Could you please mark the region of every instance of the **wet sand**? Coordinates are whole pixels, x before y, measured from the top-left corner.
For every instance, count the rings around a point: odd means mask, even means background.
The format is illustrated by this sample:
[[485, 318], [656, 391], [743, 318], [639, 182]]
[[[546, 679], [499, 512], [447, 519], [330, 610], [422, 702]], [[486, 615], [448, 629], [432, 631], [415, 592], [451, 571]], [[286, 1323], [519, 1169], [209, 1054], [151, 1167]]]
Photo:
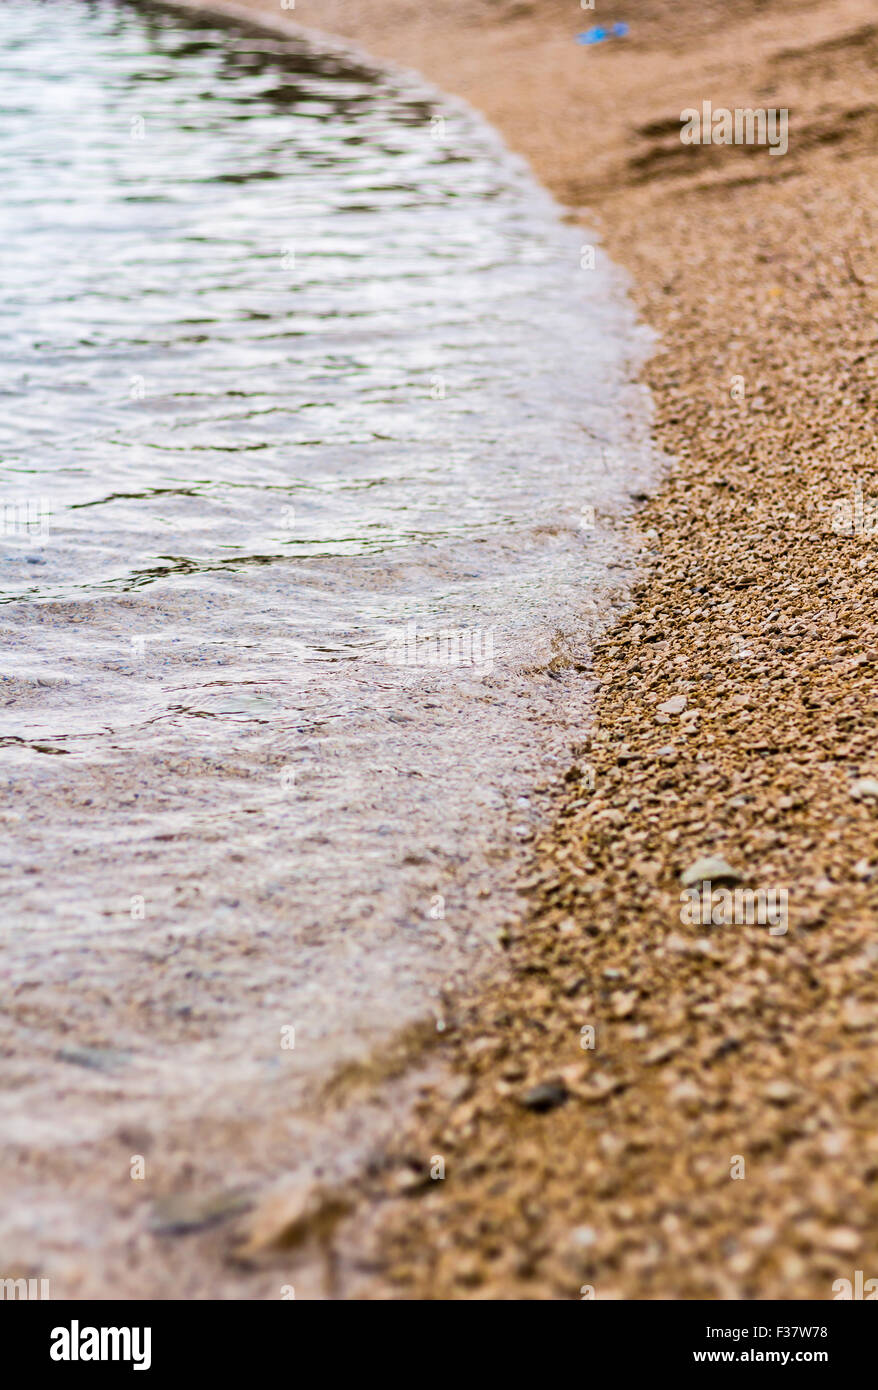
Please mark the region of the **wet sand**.
[[[613, 522], [656, 477], [643, 390], [631, 380], [647, 344], [611, 265], [580, 273], [580, 235], [486, 123], [418, 78], [346, 61], [341, 48], [138, 7], [62, 6], [60, 51], [26, 0], [11, 7], [0, 64], [23, 97], [10, 142], [11, 236], [21, 275], [18, 299], [19, 410], [52, 423], [34, 461], [57, 522], [44, 549], [11, 538], [4, 555], [3, 761], [8, 779], [0, 869], [8, 908], [0, 928], [5, 990], [0, 1016], [0, 1269], [48, 1280], [54, 1297], [275, 1297], [289, 1276], [248, 1270], [205, 1253], [203, 1232], [268, 1201], [272, 1182], [315, 1177], [353, 1192], [400, 1124], [408, 1078], [389, 1095], [379, 1050], [403, 1034], [402, 1062], [426, 1065], [451, 997], [498, 967], [500, 930], [516, 920], [533, 837], [557, 808], [572, 739], [589, 717], [591, 688], [578, 669], [621, 600], [637, 556]], [[89, 92], [124, 89], [110, 107], [88, 100], [89, 137], [46, 185], [45, 110], [70, 63]], [[89, 237], [49, 284], [21, 226], [102, 225], [114, 274], [81, 306], [95, 268]], [[140, 391], [131, 398], [105, 385], [131, 368], [128, 305], [150, 303], [147, 341], [134, 324]], [[337, 1289], [346, 1272], [309, 1274], [295, 1261], [298, 1296]], [[271, 254], [287, 237], [309, 270], [292, 283]], [[83, 351], [64, 326], [71, 303], [95, 328]], [[427, 391], [424, 364], [441, 365], [450, 386], [437, 400]], [[58, 397], [69, 354], [77, 357], [79, 389]], [[579, 512], [586, 498], [601, 507], [585, 535]], [[434, 109], [449, 126], [434, 138]]]
[[[865, 4], [745, 5], [643, 3], [635, 15], [549, 3], [357, 4], [298, 2], [296, 21], [353, 38], [377, 56], [412, 66], [482, 110], [585, 226], [601, 226], [607, 251], [633, 274], [637, 304], [662, 341], [644, 374], [656, 403], [655, 441], [677, 459], [671, 480], [640, 516], [652, 568], [585, 679], [600, 681], [596, 720], [572, 755], [569, 804], [539, 847], [528, 914], [508, 938], [508, 967], [496, 984], [450, 1006], [440, 1039], [414, 1034], [337, 1085], [356, 1096], [415, 1065], [438, 1064], [435, 1079], [412, 1072], [386, 1100], [384, 1151], [337, 1196], [292, 1191], [282, 1211], [263, 1210], [246, 1269], [226, 1225], [179, 1240], [201, 1224], [192, 1210], [165, 1218], [164, 1273], [133, 1209], [117, 1249], [132, 1287], [151, 1297], [184, 1266], [194, 1295], [276, 1297], [280, 1280], [307, 1291], [401, 1297], [628, 1297], [831, 1297], [834, 1279], [878, 1272], [875, 910], [878, 905], [878, 835], [868, 778], [877, 774], [873, 539], [832, 532], [832, 501], [870, 491], [875, 399], [875, 62], [878, 34]], [[696, 927], [680, 922], [680, 872], [705, 854], [722, 855], [751, 887], [789, 890], [789, 932], [779, 937], [758, 926]], [[678, 112], [701, 103], [790, 107], [790, 152], [681, 145]], [[295, 1134], [255, 1135], [220, 1117], [205, 1136], [198, 1160], [222, 1181], [224, 1150], [275, 1160]], [[632, 23], [631, 38], [589, 50], [573, 42], [579, 28], [619, 17]], [[417, 1121], [401, 1134], [392, 1117], [420, 1086]], [[175, 1156], [181, 1183], [192, 1165], [182, 1131]], [[93, 1289], [88, 1252], [75, 1253], [84, 1293]], [[274, 21], [287, 19], [278, 4], [251, 5]], [[276, 1234], [295, 1251], [262, 1253]], [[358, 1254], [339, 1275], [337, 1250]], [[89, 1179], [70, 1170], [88, 1202]]]
[[[378, 54], [411, 65], [484, 110], [562, 201], [602, 227], [609, 252], [634, 274], [638, 306], [663, 340], [645, 375], [656, 401], [656, 441], [677, 459], [671, 480], [641, 514], [656, 560], [630, 614], [598, 653], [598, 723], [583, 739], [568, 808], [543, 844], [529, 913], [509, 942], [510, 978], [461, 1005], [442, 1051], [457, 1080], [422, 1096], [420, 1123], [397, 1146], [399, 1169], [374, 1192], [391, 1199], [408, 1163], [412, 1196], [379, 1209], [372, 1254], [381, 1276], [371, 1290], [413, 1297], [509, 1297], [834, 1298], [834, 1281], [878, 1270], [876, 1003], [878, 831], [871, 779], [878, 771], [874, 538], [832, 530], [839, 499], [868, 520], [875, 433], [876, 160], [878, 27], [868, 4], [649, 3], [584, 12], [566, 4], [365, 4], [301, 3], [296, 19], [351, 35]], [[681, 922], [680, 873], [704, 855], [722, 855], [751, 889], [786, 888], [790, 919], [784, 936], [757, 925], [702, 926]], [[701, 104], [789, 108], [790, 151], [680, 144], [679, 113]], [[631, 22], [631, 38], [591, 49], [573, 43], [578, 28], [619, 17]], [[445, 1181], [429, 1180], [432, 1155], [444, 1157]]]

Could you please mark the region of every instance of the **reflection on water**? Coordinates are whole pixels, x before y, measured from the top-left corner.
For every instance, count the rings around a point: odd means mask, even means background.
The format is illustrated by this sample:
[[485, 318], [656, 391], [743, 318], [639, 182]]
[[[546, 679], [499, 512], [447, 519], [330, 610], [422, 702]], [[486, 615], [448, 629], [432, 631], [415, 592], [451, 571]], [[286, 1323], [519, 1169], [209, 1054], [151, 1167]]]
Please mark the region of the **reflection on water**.
[[483, 133], [458, 117], [436, 117], [424, 97], [300, 42], [250, 38], [219, 44], [170, 19], [62, 3], [8, 5], [0, 71], [7, 94], [0, 172], [5, 192], [0, 228], [10, 277], [3, 321], [12, 347], [0, 431], [6, 500], [47, 499], [53, 540], [34, 557], [25, 545], [8, 549], [2, 575], [4, 596], [60, 596], [136, 588], [171, 575], [232, 571], [249, 562], [341, 559], [451, 541], [499, 538], [558, 516], [558, 483], [572, 467], [578, 484], [584, 447], [604, 440], [596, 414], [570, 410], [572, 390], [589, 390], [591, 345], [572, 363], [567, 297], [577, 249], [574, 238], [546, 226]]
[[[633, 321], [606, 269], [580, 269], [581, 238], [475, 118], [417, 85], [298, 39], [276, 39], [146, 7], [6, 0], [0, 42], [2, 324], [6, 341], [0, 432], [3, 760], [11, 791], [3, 852], [9, 969], [61, 988], [78, 960], [96, 997], [149, 1005], [148, 1031], [134, 1005], [113, 1021], [114, 1045], [171, 1070], [180, 1094], [236, 1104], [262, 1073], [251, 1010], [269, 999], [299, 1028], [295, 1065], [313, 1071], [438, 1000], [440, 985], [482, 957], [510, 903], [509, 877], [546, 804], [534, 784], [562, 773], [585, 718], [588, 634], [623, 584], [628, 555], [606, 523], [650, 477], [640, 394], [629, 385]], [[162, 954], [162, 982], [143, 986], [132, 962], [148, 949]], [[208, 1060], [178, 1019], [183, 1008], [212, 1042]], [[492, 663], [442, 658], [449, 651], [487, 651]]]

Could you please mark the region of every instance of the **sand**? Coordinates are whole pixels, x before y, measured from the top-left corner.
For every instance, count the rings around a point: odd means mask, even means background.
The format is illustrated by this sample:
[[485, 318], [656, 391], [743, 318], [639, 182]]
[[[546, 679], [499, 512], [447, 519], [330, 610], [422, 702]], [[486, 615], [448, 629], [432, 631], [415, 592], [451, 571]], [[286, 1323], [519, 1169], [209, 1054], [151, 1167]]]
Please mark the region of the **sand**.
[[[404, 1130], [389, 1123], [386, 1148], [345, 1194], [293, 1191], [249, 1226], [250, 1266], [226, 1225], [194, 1244], [169, 1217], [161, 1261], [135, 1222], [129, 1236], [143, 1296], [161, 1296], [161, 1264], [197, 1296], [276, 1296], [308, 1249], [326, 1262], [326, 1294], [428, 1298], [831, 1298], [836, 1279], [878, 1275], [878, 1113], [875, 909], [878, 899], [876, 715], [875, 540], [833, 530], [833, 503], [846, 498], [868, 518], [878, 337], [875, 323], [876, 63], [878, 32], [868, 5], [645, 0], [636, 7], [517, 1], [299, 0], [292, 16], [277, 3], [228, 6], [345, 35], [378, 56], [413, 67], [482, 110], [632, 278], [634, 299], [661, 342], [644, 375], [655, 397], [655, 442], [677, 460], [669, 480], [639, 518], [650, 566], [631, 610], [581, 677], [600, 681], [595, 721], [571, 755], [568, 805], [537, 848], [525, 916], [509, 937], [507, 967], [495, 985], [454, 1003], [420, 1089], [415, 1120]], [[788, 931], [772, 935], [767, 925], [702, 925], [681, 921], [680, 874], [703, 855], [723, 856], [746, 888], [789, 893]], [[679, 112], [702, 103], [790, 108], [790, 151], [680, 144]], [[424, 1061], [420, 1034], [340, 1087], [357, 1093]], [[631, 36], [591, 49], [573, 41], [581, 27], [624, 17]], [[275, 1237], [296, 1247], [273, 1256]]]
[[[654, 562], [631, 612], [597, 655], [598, 715], [571, 771], [571, 804], [541, 846], [527, 915], [509, 943], [510, 978], [460, 1006], [443, 1051], [457, 1080], [422, 1096], [419, 1122], [398, 1146], [398, 1165], [374, 1193], [391, 1197], [409, 1165], [411, 1194], [380, 1209], [372, 1245], [378, 1276], [361, 1291], [414, 1297], [833, 1298], [835, 1280], [878, 1272], [878, 1082], [876, 1078], [878, 826], [868, 779], [876, 774], [876, 540], [835, 530], [861, 484], [868, 529], [878, 356], [875, 242], [878, 25], [868, 4], [605, 3], [593, 14], [566, 3], [300, 3], [296, 19], [352, 36], [377, 54], [412, 66], [481, 109], [633, 276], [636, 302], [662, 341], [645, 374], [656, 401], [656, 441], [677, 460], [668, 484], [641, 514]], [[704, 855], [722, 855], [751, 889], [788, 891], [788, 931], [773, 936], [767, 926], [682, 923], [680, 873]], [[701, 104], [789, 108], [790, 151], [680, 144], [679, 113]], [[618, 18], [631, 22], [630, 38], [587, 50], [573, 41], [578, 28]], [[523, 1103], [533, 1085], [557, 1080], [536, 1111]], [[433, 1157], [444, 1159], [444, 1181], [428, 1176]], [[684, 696], [680, 714], [657, 707]]]

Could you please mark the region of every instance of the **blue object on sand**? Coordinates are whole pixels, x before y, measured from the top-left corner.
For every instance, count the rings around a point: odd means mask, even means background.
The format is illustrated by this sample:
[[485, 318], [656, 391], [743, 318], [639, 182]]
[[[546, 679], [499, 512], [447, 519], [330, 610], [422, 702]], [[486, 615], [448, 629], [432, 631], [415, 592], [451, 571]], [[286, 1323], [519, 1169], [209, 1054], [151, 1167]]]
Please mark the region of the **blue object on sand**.
[[596, 44], [613, 37], [623, 37], [629, 33], [629, 25], [623, 21], [618, 21], [609, 27], [599, 26], [593, 26], [587, 30], [577, 35], [577, 42], [584, 44]]

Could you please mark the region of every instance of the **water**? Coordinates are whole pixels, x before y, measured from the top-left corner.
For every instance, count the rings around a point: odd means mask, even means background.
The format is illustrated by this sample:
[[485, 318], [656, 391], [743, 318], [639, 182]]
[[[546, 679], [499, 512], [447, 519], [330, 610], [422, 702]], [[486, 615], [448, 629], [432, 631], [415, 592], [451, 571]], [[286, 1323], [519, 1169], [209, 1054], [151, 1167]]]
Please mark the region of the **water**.
[[[588, 714], [588, 641], [624, 592], [633, 559], [616, 524], [655, 472], [632, 366], [643, 347], [612, 268], [582, 269], [582, 237], [476, 116], [418, 83], [302, 37], [279, 38], [146, 6], [5, 0], [0, 31], [0, 152], [3, 356], [0, 423], [2, 694], [4, 957], [13, 1000], [3, 1026], [22, 1072], [0, 1110], [10, 1142], [50, 1150], [93, 1141], [110, 1120], [88, 1103], [102, 1078], [57, 1061], [58, 1045], [110, 1046], [125, 1058], [128, 1118], [212, 1116], [268, 1106], [278, 1074], [312, 1082], [411, 1018], [444, 1014], [446, 990], [493, 958], [498, 925], [515, 910], [514, 878]], [[283, 1026], [296, 1028], [295, 1050], [278, 1050]]]

